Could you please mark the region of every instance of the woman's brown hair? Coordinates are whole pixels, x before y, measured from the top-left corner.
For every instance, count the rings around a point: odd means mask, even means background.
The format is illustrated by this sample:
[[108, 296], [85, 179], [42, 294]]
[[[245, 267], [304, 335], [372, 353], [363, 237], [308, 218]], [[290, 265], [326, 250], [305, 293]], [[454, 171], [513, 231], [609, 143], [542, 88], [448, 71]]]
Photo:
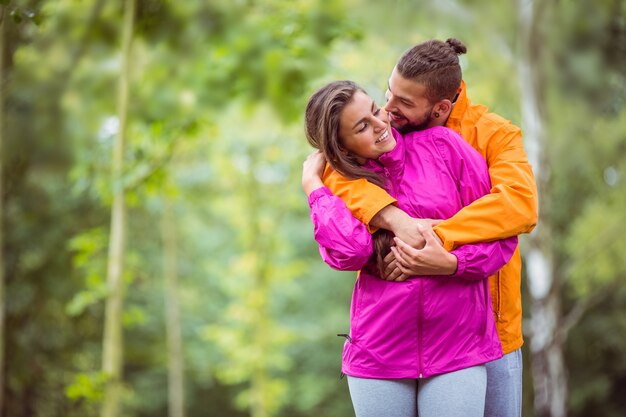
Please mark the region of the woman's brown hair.
[[[344, 148], [339, 134], [341, 114], [344, 108], [351, 102], [356, 91], [366, 92], [354, 82], [345, 80], [330, 83], [320, 89], [311, 96], [307, 105], [305, 113], [305, 134], [309, 143], [315, 148], [321, 151], [332, 168], [347, 178], [356, 179], [364, 179], [381, 187], [385, 186], [384, 181], [378, 174], [362, 167], [354, 156]], [[374, 247], [374, 252], [373, 256], [381, 276], [384, 276], [384, 257], [389, 253], [392, 242], [392, 234], [382, 229], [373, 235]]]

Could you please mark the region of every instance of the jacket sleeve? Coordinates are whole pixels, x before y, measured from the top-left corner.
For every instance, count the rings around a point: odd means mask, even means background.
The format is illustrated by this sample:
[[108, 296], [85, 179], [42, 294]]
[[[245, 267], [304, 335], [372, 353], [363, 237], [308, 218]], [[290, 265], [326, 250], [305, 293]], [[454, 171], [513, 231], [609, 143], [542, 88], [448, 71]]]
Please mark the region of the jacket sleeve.
[[390, 204], [395, 204], [397, 200], [392, 197], [383, 189], [371, 183], [364, 179], [351, 180], [346, 178], [334, 170], [327, 163], [322, 179], [325, 186], [336, 196], [343, 200], [346, 206], [355, 218], [365, 224], [371, 233], [375, 232], [376, 228], [369, 226], [370, 221], [383, 208]]
[[[490, 182], [488, 170], [485, 162], [481, 155], [452, 130], [447, 130], [448, 138], [443, 137], [439, 141], [440, 152], [456, 180], [463, 207], [470, 206], [488, 193], [490, 189]], [[453, 276], [469, 279], [484, 279], [501, 269], [511, 258], [517, 247], [517, 236], [493, 241], [463, 244], [451, 252], [457, 257], [458, 262], [457, 271]]]
[[482, 243], [468, 244], [460, 246], [451, 252], [457, 257], [458, 264], [456, 272], [452, 276], [473, 280], [478, 279], [483, 279], [494, 274], [504, 266], [511, 258], [517, 246], [518, 241], [517, 237], [511, 237], [504, 239]]
[[353, 216], [341, 199], [333, 195], [328, 188], [322, 187], [313, 191], [308, 198], [311, 219], [314, 227], [314, 236], [319, 245], [319, 251], [324, 261], [332, 268], [345, 271], [358, 271], [367, 263], [373, 252], [372, 237], [365, 225]]
[[434, 228], [435, 231], [442, 240], [445, 248], [449, 251], [463, 244], [501, 239], [529, 232], [536, 226], [538, 216], [536, 183], [532, 170], [523, 147], [521, 130], [509, 123], [498, 129], [492, 129], [492, 134], [485, 140], [485, 154], [492, 186], [489, 193], [483, 196]]

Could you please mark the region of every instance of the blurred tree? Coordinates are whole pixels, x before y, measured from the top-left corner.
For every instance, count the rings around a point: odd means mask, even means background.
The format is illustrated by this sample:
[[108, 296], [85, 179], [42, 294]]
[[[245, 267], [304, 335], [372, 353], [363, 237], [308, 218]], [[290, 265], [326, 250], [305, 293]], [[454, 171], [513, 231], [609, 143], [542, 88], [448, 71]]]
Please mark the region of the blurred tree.
[[111, 211], [111, 222], [107, 274], [107, 288], [103, 342], [103, 371], [107, 379], [101, 413], [101, 417], [116, 417], [120, 415], [121, 408], [123, 352], [123, 342], [122, 323], [124, 288], [123, 278], [124, 268], [124, 258], [126, 234], [126, 185], [123, 178], [125, 141], [126, 140], [129, 97], [129, 87], [131, 60], [131, 50], [135, 9], [135, 0], [129, 0], [125, 2], [122, 32], [122, 62], [119, 83], [119, 92], [117, 109], [119, 125], [113, 150], [112, 163], [112, 187], [113, 201]]
[[4, 192], [3, 194], [4, 170], [4, 148], [5, 136], [4, 138], [5, 114], [4, 104], [5, 100], [5, 74], [4, 70], [5, 38], [5, 23], [6, 9], [4, 3], [0, 7], [0, 416], [3, 416], [4, 404], [5, 368], [4, 364], [5, 358], [5, 279], [4, 272], [5, 268], [4, 261]]
[[162, 223], [163, 261], [163, 273], [165, 280], [164, 290], [166, 319], [166, 328], [168, 355], [168, 395], [169, 417], [185, 417], [184, 390], [184, 361], [179, 299], [178, 272], [178, 250], [176, 220], [174, 208], [169, 196], [165, 196], [163, 204]]
[[[531, 311], [530, 330], [531, 342], [530, 346], [536, 416], [569, 416], [568, 404], [581, 404], [578, 395], [581, 389], [575, 389], [571, 398], [567, 388], [580, 386], [580, 379], [574, 384], [568, 384], [568, 370], [580, 368], [576, 362], [566, 362], [566, 351], [580, 342], [569, 341], [571, 331], [589, 311], [615, 293], [615, 289], [622, 285], [626, 263], [623, 255], [626, 244], [623, 234], [614, 232], [623, 221], [623, 200], [614, 198], [623, 185], [619, 178], [624, 162], [623, 139], [624, 132], [622, 111], [626, 95], [623, 86], [626, 64], [623, 58], [617, 58], [613, 51], [622, 47], [626, 32], [623, 2], [608, 1], [601, 4], [578, 3], [575, 7], [557, 2], [520, 2], [521, 32], [521, 76], [525, 139], [536, 171], [540, 195], [540, 224], [532, 235], [526, 257]], [[604, 411], [593, 410], [595, 415], [602, 415]], [[594, 68], [605, 74], [599, 78]], [[597, 143], [590, 143], [591, 136]], [[610, 148], [611, 156], [605, 153]]]
[[[592, 414], [610, 416], [624, 414], [624, 376], [626, 372], [623, 349], [615, 349], [614, 334], [623, 328], [623, 321], [616, 318], [626, 307], [623, 289], [626, 282], [626, 236], [623, 232], [626, 186], [624, 175], [626, 168], [626, 57], [624, 50], [626, 39], [626, 6], [623, 1], [610, 0], [600, 3], [582, 1], [575, 7], [554, 7], [550, 15], [556, 26], [569, 29], [555, 32], [549, 43], [554, 56], [550, 74], [557, 87], [551, 98], [551, 135], [554, 142], [551, 157], [555, 164], [551, 181], [554, 222], [557, 226], [554, 242], [559, 255], [558, 271], [566, 277], [562, 292], [563, 305], [567, 309], [561, 328], [566, 329], [570, 396], [568, 403], [569, 415], [582, 416]], [[595, 336], [594, 340], [587, 338], [591, 333]]]
[[557, 338], [561, 317], [560, 286], [554, 272], [554, 248], [552, 244], [553, 228], [550, 215], [550, 198], [551, 192], [549, 184], [551, 162], [546, 151], [547, 136], [545, 114], [545, 97], [543, 93], [546, 83], [544, 69], [541, 64], [545, 57], [544, 22], [540, 19], [545, 15], [546, 1], [518, 1], [518, 14], [520, 18], [520, 63], [519, 67], [524, 135], [529, 156], [537, 181], [540, 205], [540, 220], [537, 228], [531, 235], [526, 256], [526, 261], [529, 292], [531, 296], [531, 342], [530, 346], [534, 393], [535, 415], [541, 417], [562, 417], [566, 416], [567, 379], [563, 354], [564, 338]]
[[[352, 413], [345, 381], [338, 381], [341, 341], [333, 335], [347, 329], [349, 298], [354, 275], [332, 272], [320, 261], [311, 234], [306, 202], [299, 188], [299, 168], [308, 148], [298, 125], [310, 86], [335, 78], [353, 78], [380, 99], [391, 67], [404, 48], [428, 38], [459, 37], [471, 50], [461, 61], [472, 98], [519, 124], [516, 9], [509, 4], [457, 0], [419, 4], [405, 0], [384, 3], [363, 0], [282, 2], [277, 0], [227, 2], [139, 0], [136, 4], [131, 86], [123, 174], [128, 212], [124, 283], [124, 415], [145, 417], [168, 412], [168, 361], [183, 360], [187, 415], [245, 416], [255, 409], [275, 416], [346, 415]], [[6, 287], [6, 347], [5, 416], [95, 416], [101, 405], [105, 380], [100, 368], [109, 215], [113, 188], [110, 172], [114, 134], [119, 130], [114, 91], [121, 64], [118, 38], [123, 4], [98, 0], [9, 1], [8, 10], [21, 9], [5, 22], [5, 131], [3, 153], [4, 252]], [[564, 313], [559, 329], [574, 324], [563, 344], [567, 369], [571, 378], [568, 414], [621, 416], [626, 359], [620, 338], [626, 294], [609, 290], [623, 278], [624, 146], [623, 7], [618, 0], [548, 3], [542, 63], [546, 140], [543, 152], [550, 160], [551, 249]], [[174, 195], [176, 250], [183, 351], [168, 358], [164, 288], [166, 241], [158, 224], [165, 221], [163, 190], [171, 186]]]
[[4, 31], [3, 77], [4, 109], [3, 185], [4, 221], [12, 227], [6, 229], [3, 249], [6, 284], [6, 338], [3, 346], [10, 361], [5, 361], [6, 378], [2, 387], [4, 395], [4, 415], [31, 415], [41, 412], [44, 398], [47, 409], [62, 413], [69, 412], [63, 402], [64, 375], [57, 364], [72, 363], [69, 347], [81, 340], [65, 329], [84, 329], [84, 321], [71, 326], [64, 311], [63, 300], [68, 290], [75, 282], [70, 266], [69, 257], [63, 250], [73, 229], [89, 221], [93, 213], [89, 212], [78, 218], [77, 213], [85, 210], [84, 200], [67, 194], [65, 174], [69, 164], [71, 149], [65, 136], [56, 134], [61, 130], [60, 103], [57, 97], [47, 95], [45, 89], [41, 90], [33, 71], [24, 71], [23, 52], [32, 46], [40, 29], [43, 1], [11, 1], [4, 5], [5, 10]]
[[303, 264], [288, 246], [295, 239], [289, 235], [290, 230], [283, 226], [294, 214], [289, 209], [302, 202], [292, 175], [287, 175], [299, 155], [298, 144], [277, 133], [271, 122], [271, 110], [261, 107], [254, 112], [254, 117], [248, 118], [248, 123], [267, 127], [261, 132], [241, 132], [236, 128], [242, 123], [236, 106], [228, 114], [229, 123], [221, 127], [231, 141], [215, 146], [215, 157], [211, 158], [211, 164], [219, 175], [214, 184], [219, 187], [211, 205], [215, 216], [226, 221], [227, 233], [232, 235], [234, 245], [220, 249], [212, 263], [216, 276], [221, 277], [221, 288], [230, 298], [222, 315], [205, 329], [206, 339], [218, 346], [224, 358], [215, 364], [220, 380], [232, 384], [245, 384], [236, 401], [240, 407], [249, 409], [251, 415], [256, 417], [277, 415], [280, 409], [290, 402], [288, 376], [294, 362], [285, 351], [296, 342], [297, 332], [284, 321], [281, 305], [281, 290], [288, 288], [303, 271]]

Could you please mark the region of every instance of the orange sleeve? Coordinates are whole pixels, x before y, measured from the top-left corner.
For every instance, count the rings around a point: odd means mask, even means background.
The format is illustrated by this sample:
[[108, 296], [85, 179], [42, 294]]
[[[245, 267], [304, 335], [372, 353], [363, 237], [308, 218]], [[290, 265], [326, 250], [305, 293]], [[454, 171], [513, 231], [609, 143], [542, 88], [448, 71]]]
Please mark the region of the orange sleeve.
[[490, 193], [480, 198], [434, 228], [435, 232], [442, 240], [446, 249], [450, 251], [463, 244], [495, 240], [530, 232], [537, 223], [538, 213], [537, 188], [533, 173], [522, 144], [521, 129], [514, 127], [502, 131], [497, 129], [487, 138], [478, 138], [478, 142], [486, 140], [484, 150], [492, 186]]
[[397, 200], [392, 197], [383, 189], [363, 179], [352, 180], [344, 177], [331, 168], [329, 164], [327, 164], [322, 177], [323, 182], [331, 191], [335, 195], [342, 199], [355, 218], [356, 218], [366, 225], [371, 233], [375, 232], [376, 228], [370, 226], [370, 222], [375, 215], [382, 209], [390, 204], [395, 204]]

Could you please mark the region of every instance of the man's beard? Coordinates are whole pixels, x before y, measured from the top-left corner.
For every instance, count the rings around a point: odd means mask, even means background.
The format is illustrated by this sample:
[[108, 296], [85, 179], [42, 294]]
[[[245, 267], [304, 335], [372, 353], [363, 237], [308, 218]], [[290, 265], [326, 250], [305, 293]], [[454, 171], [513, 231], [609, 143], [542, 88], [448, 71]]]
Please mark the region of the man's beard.
[[422, 120], [417, 123], [412, 123], [410, 122], [396, 129], [399, 133], [404, 134], [417, 131], [421, 131], [427, 129], [431, 123], [435, 119], [431, 116], [432, 112], [432, 107], [426, 114], [426, 115]]

